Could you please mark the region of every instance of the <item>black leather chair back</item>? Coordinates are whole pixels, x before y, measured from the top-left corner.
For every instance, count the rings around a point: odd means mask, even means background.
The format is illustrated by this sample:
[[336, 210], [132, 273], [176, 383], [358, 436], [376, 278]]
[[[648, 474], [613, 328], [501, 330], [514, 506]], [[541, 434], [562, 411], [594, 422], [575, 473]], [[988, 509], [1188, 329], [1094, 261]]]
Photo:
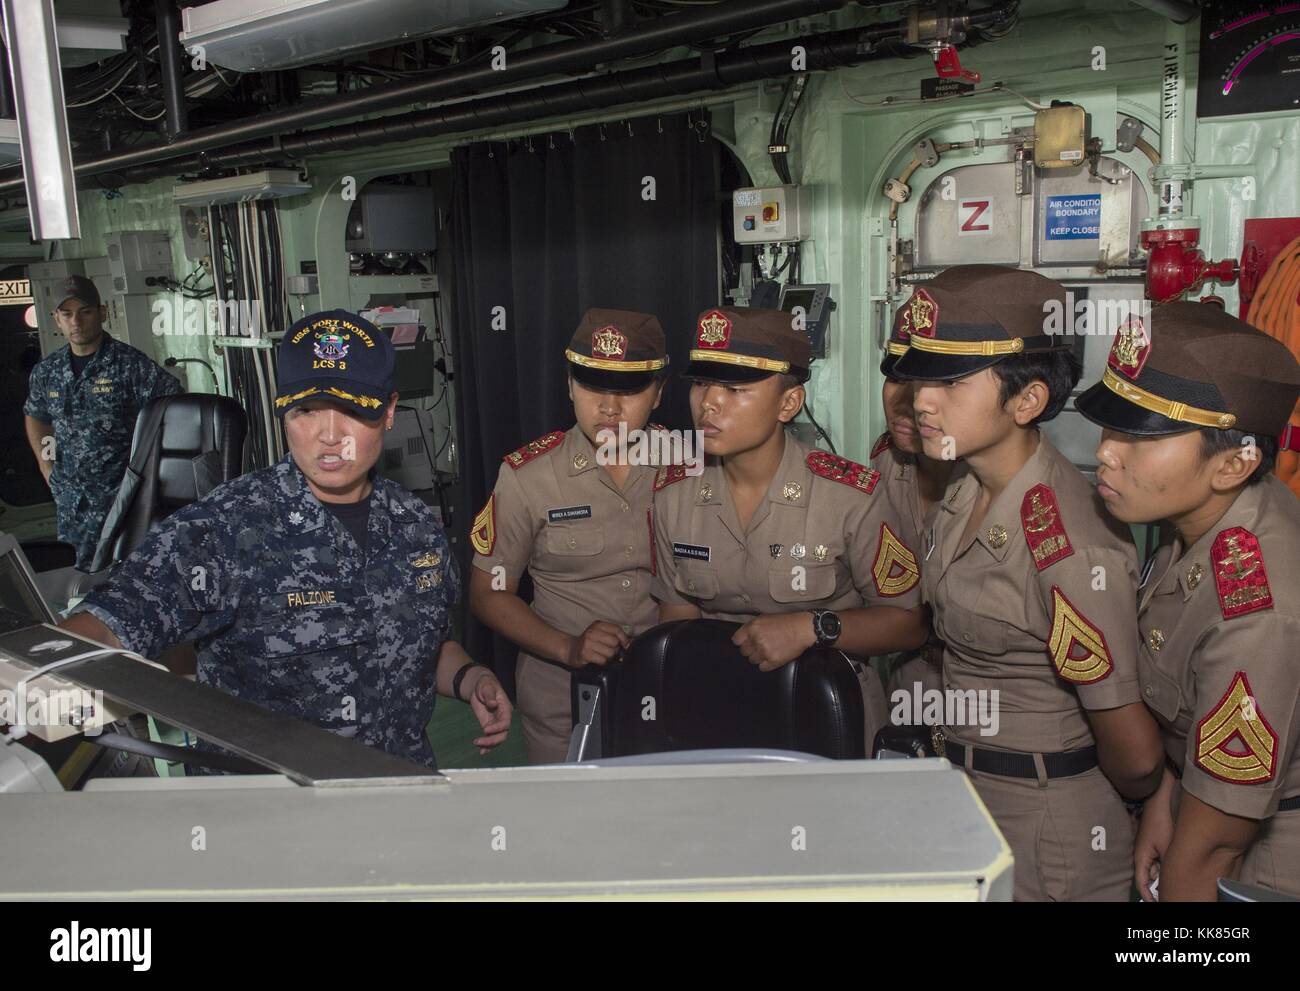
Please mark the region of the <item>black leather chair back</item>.
[[[106, 520], [104, 533], [113, 533], [111, 564], [127, 556], [141, 543], [153, 525], [180, 508], [203, 497], [216, 486], [242, 474], [246, 416], [237, 400], [213, 394], [193, 393], [161, 398], [144, 407], [137, 420], [132, 447], [133, 463], [143, 454], [140, 483], [128, 505], [113, 507], [117, 517]], [[153, 443], [149, 451], [137, 452], [138, 445], [152, 434]], [[150, 418], [161, 418], [160, 429], [151, 430]]]
[[573, 690], [574, 722], [581, 722], [584, 706], [599, 688], [600, 710], [592, 728], [598, 727], [600, 757], [615, 757], [667, 751], [722, 748], [755, 748], [799, 751], [837, 759], [865, 758], [864, 709], [861, 684], [853, 663], [839, 650], [815, 648], [773, 672], [760, 672], [730, 641], [739, 624], [712, 620], [663, 623], [634, 639], [621, 660], [602, 668], [590, 666], [574, 673]]

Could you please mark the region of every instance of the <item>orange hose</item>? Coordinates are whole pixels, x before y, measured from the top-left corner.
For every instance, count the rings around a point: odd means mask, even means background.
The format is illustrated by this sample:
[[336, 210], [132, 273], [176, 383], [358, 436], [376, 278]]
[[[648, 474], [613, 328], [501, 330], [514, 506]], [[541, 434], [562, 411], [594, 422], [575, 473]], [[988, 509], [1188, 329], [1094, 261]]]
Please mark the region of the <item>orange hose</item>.
[[[1247, 315], [1247, 322], [1283, 342], [1300, 358], [1300, 238], [1296, 238], [1281, 251], [1268, 268], [1250, 305]], [[1300, 452], [1286, 451], [1279, 454], [1275, 473], [1300, 497]], [[1300, 405], [1298, 403], [1290, 421], [1294, 429], [1300, 430]]]

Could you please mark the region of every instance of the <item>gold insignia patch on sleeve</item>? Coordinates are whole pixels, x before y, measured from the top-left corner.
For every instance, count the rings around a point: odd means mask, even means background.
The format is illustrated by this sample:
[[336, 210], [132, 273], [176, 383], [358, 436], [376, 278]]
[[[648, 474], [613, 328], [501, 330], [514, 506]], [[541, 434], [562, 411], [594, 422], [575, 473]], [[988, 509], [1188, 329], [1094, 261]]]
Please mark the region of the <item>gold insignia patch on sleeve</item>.
[[919, 567], [916, 557], [886, 524], [882, 522], [876, 557], [872, 566], [872, 577], [878, 594], [884, 597], [895, 597], [910, 591], [919, 581]]
[[[1103, 633], [1086, 619], [1073, 605], [1058, 586], [1052, 586], [1052, 625], [1048, 645], [1048, 652], [1059, 675], [1065, 680], [1077, 685], [1093, 684], [1107, 677], [1113, 669], [1113, 662]], [[1076, 653], [1076, 648], [1082, 651], [1082, 655]]]
[[495, 493], [493, 493], [473, 521], [470, 534], [471, 543], [476, 553], [483, 556], [490, 556], [495, 546]]
[[1245, 672], [1238, 671], [1226, 693], [1210, 713], [1197, 725], [1195, 763], [1201, 770], [1222, 781], [1239, 784], [1252, 784], [1272, 780], [1276, 766], [1278, 738], [1258, 707]]

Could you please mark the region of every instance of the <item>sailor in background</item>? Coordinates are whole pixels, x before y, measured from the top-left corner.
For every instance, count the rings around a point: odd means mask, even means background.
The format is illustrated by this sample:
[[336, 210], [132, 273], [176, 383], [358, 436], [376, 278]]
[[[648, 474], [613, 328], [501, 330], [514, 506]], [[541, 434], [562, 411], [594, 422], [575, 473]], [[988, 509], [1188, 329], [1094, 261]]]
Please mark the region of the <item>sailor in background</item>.
[[1142, 586], [1139, 609], [1139, 673], [1144, 699], [1159, 719], [1168, 761], [1159, 790], [1144, 805], [1135, 851], [1138, 888], [1148, 901], [1157, 876], [1159, 900], [1215, 900], [1217, 878], [1237, 878], [1300, 897], [1300, 511], [1300, 501], [1272, 472], [1289, 416], [1300, 394], [1300, 366], [1285, 345], [1212, 306], [1184, 301], [1155, 308], [1148, 325], [1137, 319], [1120, 329], [1102, 379], [1077, 400], [1080, 412], [1105, 428], [1098, 452], [1100, 493], [1112, 515], [1128, 524], [1169, 521], [1175, 538], [1157, 551]]
[[[910, 320], [908, 308], [903, 306], [896, 314], [891, 335], [879, 368], [884, 380], [881, 396], [887, 430], [874, 442], [869, 458], [871, 467], [880, 473], [880, 495], [890, 503], [905, 530], [904, 539], [910, 548], [922, 547], [926, 517], [940, 500], [951, 477], [963, 468], [958, 461], [934, 459], [925, 455], [913, 406], [913, 384], [894, 376], [894, 367], [908, 348], [910, 340]], [[882, 659], [887, 693], [892, 700], [898, 690], [914, 694], [919, 683], [921, 692], [941, 689], [942, 643], [933, 637], [921, 650]], [[934, 281], [941, 282], [941, 273]]]
[[439, 520], [418, 497], [374, 471], [398, 398], [393, 388], [394, 353], [389, 338], [360, 316], [339, 310], [305, 316], [287, 331], [279, 347], [276, 410], [283, 418], [290, 453], [278, 464], [229, 481], [155, 525], [144, 542], [60, 625], [100, 642], [156, 659], [173, 643], [195, 643], [198, 682], [431, 767], [436, 763], [426, 732], [437, 694], [469, 701], [483, 732], [474, 742], [483, 753], [505, 740], [512, 709], [501, 685], [487, 668], [473, 663], [451, 636], [452, 611], [459, 595], [459, 577]]
[[[631, 463], [630, 450], [620, 455], [610, 442], [649, 429], [650, 414], [659, 405], [668, 362], [663, 329], [653, 315], [613, 309], [588, 309], [565, 351], [576, 427], [551, 432], [505, 456], [493, 493], [473, 523], [471, 537], [474, 553], [470, 604], [480, 621], [521, 647], [517, 667], [517, 695], [529, 759], [533, 764], [564, 761], [572, 725], [570, 692], [571, 670], [589, 664], [604, 665], [656, 620], [656, 607], [650, 596], [651, 549], [649, 519], [654, 466]], [[525, 569], [532, 578], [534, 595], [531, 607], [518, 596], [518, 586]]]
[[55, 501], [58, 539], [77, 548], [76, 566], [84, 571], [90, 568], [105, 519], [126, 471], [138, 413], [153, 400], [184, 392], [180, 382], [139, 350], [109, 335], [102, 327], [107, 311], [92, 281], [75, 274], [62, 283], [57, 294], [63, 297], [54, 310], [55, 321], [70, 343], [44, 358], [32, 369], [24, 412], [28, 440]]
[[[653, 594], [660, 604], [660, 621], [708, 618], [742, 623], [733, 639], [743, 654], [763, 671], [772, 671], [817, 645], [835, 647], [859, 658], [922, 646], [927, 632], [919, 597], [920, 564], [906, 537], [909, 529], [877, 490], [881, 476], [867, 466], [803, 445], [785, 429], [802, 408], [811, 359], [807, 334], [792, 326], [790, 313], [763, 309], [725, 308], [706, 311], [698, 319], [695, 345], [685, 376], [692, 381], [690, 400], [696, 428], [703, 433], [707, 465], [697, 478], [678, 465], [661, 468], [655, 483], [654, 520], [656, 552]], [[873, 668], [858, 664], [867, 708], [867, 747], [888, 718], [882, 688]]]
[[968, 471], [952, 481], [926, 536], [922, 576], [937, 635], [944, 641], [943, 686], [964, 698], [985, 696], [998, 712], [997, 728], [972, 720], [968, 710], [934, 733], [936, 750], [966, 771], [1011, 846], [1015, 860], [1016, 900], [1127, 900], [1131, 889], [1133, 822], [1121, 796], [1141, 800], [1159, 783], [1162, 759], [1158, 730], [1138, 691], [1135, 601], [1138, 579], [1135, 548], [1128, 530], [1107, 515], [1090, 483], [1038, 429], [1063, 408], [1081, 372], [1068, 340], [1044, 333], [1050, 306], [1065, 306], [1065, 292], [1058, 284], [1030, 271], [979, 265], [950, 268], [943, 278], [916, 289], [906, 305], [911, 345], [894, 368], [898, 377], [915, 380], [914, 404], [926, 455], [939, 459], [964, 458]]

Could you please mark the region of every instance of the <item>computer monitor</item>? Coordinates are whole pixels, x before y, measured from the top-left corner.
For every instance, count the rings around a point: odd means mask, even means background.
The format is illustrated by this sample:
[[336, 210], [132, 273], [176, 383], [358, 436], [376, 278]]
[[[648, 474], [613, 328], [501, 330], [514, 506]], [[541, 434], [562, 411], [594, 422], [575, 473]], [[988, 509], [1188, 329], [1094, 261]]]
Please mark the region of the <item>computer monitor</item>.
[[33, 573], [17, 540], [9, 534], [0, 534], [0, 633], [7, 632], [42, 623], [56, 623], [57, 619], [38, 590]]

